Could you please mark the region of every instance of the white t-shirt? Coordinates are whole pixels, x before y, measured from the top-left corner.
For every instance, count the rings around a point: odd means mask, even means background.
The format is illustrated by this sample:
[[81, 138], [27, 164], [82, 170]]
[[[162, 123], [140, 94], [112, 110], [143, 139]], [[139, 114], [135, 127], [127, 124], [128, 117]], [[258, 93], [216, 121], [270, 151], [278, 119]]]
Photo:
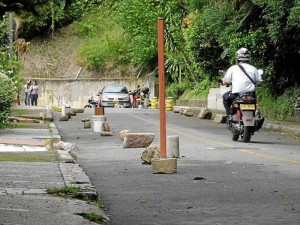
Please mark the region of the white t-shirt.
[[[226, 72], [224, 79], [227, 83], [231, 83], [232, 85], [232, 93], [249, 92], [254, 92], [255, 90], [255, 86], [245, 73], [240, 69], [238, 65], [232, 65]], [[240, 63], [251, 78], [254, 82], [256, 84], [262, 83], [262, 79], [257, 70], [255, 67], [247, 63]]]

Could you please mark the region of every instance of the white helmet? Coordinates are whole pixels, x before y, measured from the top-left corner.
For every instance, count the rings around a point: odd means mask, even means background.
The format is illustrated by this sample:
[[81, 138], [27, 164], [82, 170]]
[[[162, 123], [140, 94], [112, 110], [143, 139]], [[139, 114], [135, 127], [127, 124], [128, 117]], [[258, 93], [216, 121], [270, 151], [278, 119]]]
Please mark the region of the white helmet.
[[250, 55], [250, 51], [246, 48], [240, 48], [236, 53], [236, 59], [239, 61], [249, 61]]

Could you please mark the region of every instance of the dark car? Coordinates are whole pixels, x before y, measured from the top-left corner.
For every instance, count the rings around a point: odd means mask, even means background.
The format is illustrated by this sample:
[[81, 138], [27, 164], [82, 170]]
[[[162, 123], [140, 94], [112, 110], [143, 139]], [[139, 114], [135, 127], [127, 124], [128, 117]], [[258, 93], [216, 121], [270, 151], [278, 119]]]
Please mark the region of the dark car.
[[125, 107], [129, 107], [131, 106], [131, 102], [130, 95], [126, 87], [124, 86], [118, 85], [116, 86], [108, 86], [104, 87], [102, 91], [100, 91], [100, 102], [101, 106], [106, 107], [113, 107], [117, 104]]

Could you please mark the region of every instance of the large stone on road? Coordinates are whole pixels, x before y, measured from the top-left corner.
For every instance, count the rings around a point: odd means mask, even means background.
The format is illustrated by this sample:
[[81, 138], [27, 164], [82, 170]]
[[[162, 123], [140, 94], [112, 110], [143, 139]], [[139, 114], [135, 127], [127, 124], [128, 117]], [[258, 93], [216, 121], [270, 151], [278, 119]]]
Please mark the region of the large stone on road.
[[211, 110], [210, 110], [207, 108], [201, 108], [200, 113], [199, 111], [198, 118], [201, 119], [210, 119], [212, 118], [212, 114]]
[[227, 119], [226, 115], [220, 114], [216, 114], [215, 119], [214, 117], [214, 122], [217, 123], [226, 123]]
[[150, 146], [154, 139], [154, 133], [126, 133], [123, 144], [123, 148], [142, 148]]

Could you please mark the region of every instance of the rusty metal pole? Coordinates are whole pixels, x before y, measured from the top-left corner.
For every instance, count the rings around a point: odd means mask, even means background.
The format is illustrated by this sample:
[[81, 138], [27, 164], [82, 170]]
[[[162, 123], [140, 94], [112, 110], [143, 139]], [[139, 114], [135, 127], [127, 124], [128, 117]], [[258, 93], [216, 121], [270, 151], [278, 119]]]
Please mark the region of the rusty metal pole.
[[159, 99], [160, 119], [160, 157], [162, 158], [166, 158], [166, 122], [165, 101], [165, 77], [164, 56], [164, 19], [162, 18], [158, 18], [158, 58], [159, 78]]
[[9, 60], [12, 60], [13, 56], [13, 13], [11, 12], [9, 12], [9, 29], [8, 34], [9, 48], [8, 50]]

